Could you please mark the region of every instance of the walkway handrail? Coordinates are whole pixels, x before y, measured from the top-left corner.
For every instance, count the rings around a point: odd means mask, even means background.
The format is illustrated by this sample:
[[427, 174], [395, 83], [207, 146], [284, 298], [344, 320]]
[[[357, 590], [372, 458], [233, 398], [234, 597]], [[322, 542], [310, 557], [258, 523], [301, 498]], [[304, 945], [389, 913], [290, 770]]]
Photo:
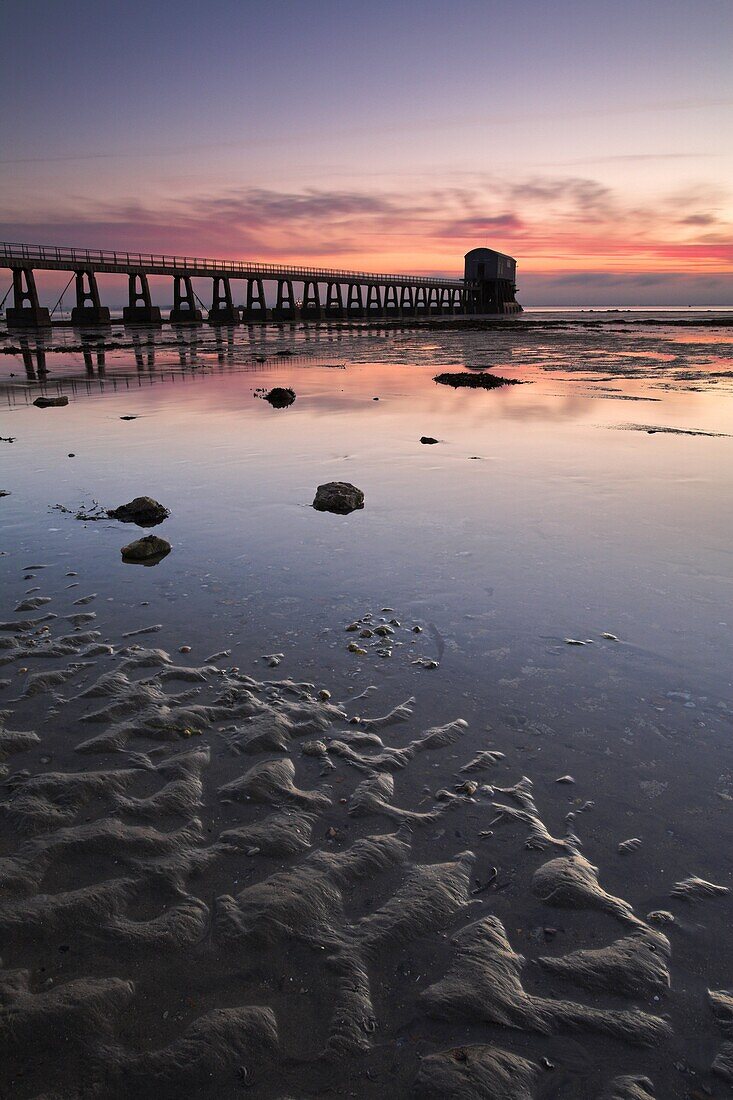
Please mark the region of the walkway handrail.
[[21, 263], [50, 263], [67, 266], [71, 269], [99, 265], [107, 269], [117, 267], [122, 273], [130, 268], [139, 268], [150, 274], [167, 273], [174, 269], [193, 275], [214, 272], [236, 276], [343, 282], [391, 281], [419, 286], [434, 286], [442, 288], [463, 288], [464, 279], [402, 274], [375, 273], [312, 267], [212, 259], [161, 254], [107, 250], [96, 250], [62, 246], [35, 246], [22, 243], [0, 242], [0, 266], [12, 266]]

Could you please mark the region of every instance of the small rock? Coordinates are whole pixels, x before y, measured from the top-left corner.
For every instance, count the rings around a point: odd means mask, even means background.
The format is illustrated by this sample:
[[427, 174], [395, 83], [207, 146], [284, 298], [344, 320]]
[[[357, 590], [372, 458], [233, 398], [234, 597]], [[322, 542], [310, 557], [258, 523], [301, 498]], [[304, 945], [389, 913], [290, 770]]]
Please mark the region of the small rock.
[[436, 444], [440, 441], [433, 437], [424, 436], [420, 438], [420, 443], [426, 445], [431, 445]]
[[478, 782], [467, 780], [462, 783], [455, 786], [456, 792], [465, 794], [472, 797], [478, 789]]
[[320, 511], [327, 511], [338, 514], [347, 514], [364, 507], [364, 493], [352, 484], [343, 482], [330, 482], [318, 486], [313, 503], [313, 508]]
[[581, 640], [570, 638], [566, 638], [564, 642], [568, 645], [577, 646], [583, 646], [587, 644], [586, 642]]
[[634, 851], [640, 847], [642, 842], [640, 838], [635, 837], [626, 840], [619, 843], [617, 851], [621, 854], [628, 854]]
[[149, 535], [125, 545], [121, 550], [123, 560], [134, 562], [148, 562], [153, 563], [165, 556], [171, 551], [171, 544], [165, 540], [153, 535]]
[[648, 913], [646, 918], [650, 923], [665, 924], [670, 924], [675, 922], [675, 917], [671, 912], [663, 910], [656, 910]]
[[131, 421], [138, 418], [137, 417], [136, 415], [124, 415], [119, 418], [124, 421]]
[[366, 655], [367, 651], [354, 642], [350, 642], [347, 648], [349, 652], [354, 653], [360, 655]]
[[575, 779], [570, 775], [565, 775], [558, 778], [555, 782], [558, 784], [575, 784]]
[[279, 387], [274, 387], [265, 395], [265, 399], [273, 408], [283, 408], [292, 405], [296, 398], [296, 394], [291, 388]]
[[318, 693], [318, 698], [323, 701], [328, 701], [331, 697], [331, 692], [326, 689], [320, 689]]
[[615, 634], [608, 632], [601, 633], [601, 637], [606, 640], [619, 641], [619, 638]]
[[160, 523], [170, 515], [169, 510], [149, 496], [140, 496], [129, 502], [114, 509], [108, 509], [107, 513], [109, 517], [125, 522], [131, 522], [144, 527], [154, 526]]
[[192, 647], [189, 645], [183, 645], [179, 647], [179, 652], [183, 654], [191, 653]]
[[67, 406], [69, 402], [68, 396], [52, 397], [44, 397], [42, 396], [35, 399], [33, 403], [36, 406], [40, 408], [59, 407]]

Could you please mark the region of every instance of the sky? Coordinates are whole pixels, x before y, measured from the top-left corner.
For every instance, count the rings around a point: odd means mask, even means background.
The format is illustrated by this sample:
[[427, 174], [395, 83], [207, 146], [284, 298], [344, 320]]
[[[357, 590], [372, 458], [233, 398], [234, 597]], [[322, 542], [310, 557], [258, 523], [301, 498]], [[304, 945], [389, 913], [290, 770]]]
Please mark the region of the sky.
[[520, 300], [525, 304], [733, 305], [733, 0], [389, 0], [197, 0], [2, 0], [0, 10], [0, 240], [152, 251], [392, 272], [462, 274], [464, 252], [485, 244], [518, 257]]

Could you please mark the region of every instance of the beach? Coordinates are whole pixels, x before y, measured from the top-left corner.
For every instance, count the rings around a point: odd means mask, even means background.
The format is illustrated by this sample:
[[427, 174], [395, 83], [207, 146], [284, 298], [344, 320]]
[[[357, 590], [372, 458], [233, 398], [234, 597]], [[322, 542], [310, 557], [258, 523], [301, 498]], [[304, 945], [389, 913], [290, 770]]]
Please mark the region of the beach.
[[[14, 1097], [351, 1096], [643, 1097], [647, 1076], [658, 1098], [725, 1097], [733, 1079], [728, 1002], [713, 994], [731, 988], [732, 645], [733, 331], [730, 312], [561, 312], [483, 321], [130, 329], [115, 321], [103, 333], [56, 327], [42, 338], [0, 330], [2, 570], [0, 732], [0, 1002], [14, 1023], [4, 1031], [0, 1094]], [[317, 486], [334, 481], [359, 487], [365, 504], [346, 515], [313, 509]], [[106, 514], [143, 495], [171, 513], [149, 530]], [[121, 547], [151, 533], [171, 545], [150, 567], [122, 559]], [[499, 378], [494, 388], [436, 383], [442, 372]], [[284, 407], [265, 399], [275, 386], [295, 393]], [[38, 408], [39, 395], [69, 403]]]

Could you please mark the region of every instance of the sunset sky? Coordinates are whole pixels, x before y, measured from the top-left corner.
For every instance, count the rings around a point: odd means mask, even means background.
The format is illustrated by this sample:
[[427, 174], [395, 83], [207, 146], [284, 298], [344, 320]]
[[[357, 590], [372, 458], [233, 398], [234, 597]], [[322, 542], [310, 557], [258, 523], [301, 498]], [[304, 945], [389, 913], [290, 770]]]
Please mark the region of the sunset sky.
[[531, 0], [313, 1], [161, 0], [5, 0], [0, 7], [0, 172], [0, 238], [12, 241], [137, 249], [389, 271], [459, 273], [466, 250], [485, 243], [519, 258], [519, 299], [526, 304], [733, 304], [733, 2], [729, 0]]

